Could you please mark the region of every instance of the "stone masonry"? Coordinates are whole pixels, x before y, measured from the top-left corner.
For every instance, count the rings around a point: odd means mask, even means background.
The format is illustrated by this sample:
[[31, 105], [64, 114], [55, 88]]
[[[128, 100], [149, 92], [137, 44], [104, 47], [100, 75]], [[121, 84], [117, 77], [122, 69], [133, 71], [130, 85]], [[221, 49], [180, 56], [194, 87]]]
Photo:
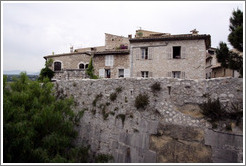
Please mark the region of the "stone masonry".
[[[199, 105], [208, 100], [208, 95], [212, 99], [219, 99], [222, 104], [230, 108], [233, 103], [237, 103], [241, 111], [243, 107], [243, 80], [238, 78], [229, 78], [205, 80], [198, 80], [166, 78], [119, 78], [121, 79], [77, 80], [68, 80], [58, 81], [54, 83], [58, 97], [65, 96], [73, 96], [76, 104], [75, 111], [84, 111], [84, 114], [77, 129], [79, 133], [77, 144], [86, 144], [90, 145], [90, 151], [91, 155], [104, 154], [112, 155], [114, 159], [110, 162], [121, 163], [155, 163], [157, 162], [182, 163], [186, 162], [195, 163], [224, 162], [229, 163], [243, 162], [243, 130], [242, 123], [235, 125], [231, 124], [231, 131], [224, 128], [213, 128], [201, 112]], [[135, 107], [135, 100], [139, 93], [149, 97], [149, 103], [145, 109]], [[157, 91], [153, 91], [151, 87], [155, 82], [160, 83], [161, 90]]]

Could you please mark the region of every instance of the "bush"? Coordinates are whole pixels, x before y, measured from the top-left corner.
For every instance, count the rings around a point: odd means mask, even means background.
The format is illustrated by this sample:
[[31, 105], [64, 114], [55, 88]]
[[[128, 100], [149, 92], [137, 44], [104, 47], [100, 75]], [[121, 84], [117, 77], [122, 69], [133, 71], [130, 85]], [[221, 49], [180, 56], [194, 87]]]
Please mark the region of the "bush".
[[95, 161], [96, 159], [96, 163], [106, 163], [110, 161], [111, 160], [113, 160], [113, 156], [112, 155], [104, 154], [100, 154], [97, 156], [96, 157]]
[[5, 81], [3, 84], [4, 85], [3, 92], [3, 162], [10, 163], [25, 163], [48, 162], [86, 162], [88, 153], [88, 149], [79, 148], [75, 147], [73, 143], [75, 140], [78, 134], [74, 127], [79, 120], [83, 115], [83, 110], [75, 114], [72, 108], [74, 106], [74, 102], [72, 98], [60, 99], [56, 99], [53, 92], [53, 84], [49, 82], [45, 78], [43, 85], [36, 81], [30, 81], [25, 73], [21, 73], [20, 78], [15, 80], [7, 90]]
[[117, 93], [113, 92], [115, 93], [111, 93], [110, 96], [110, 100], [112, 101], [116, 100], [117, 96]]
[[152, 92], [154, 92], [154, 93], [161, 90], [161, 87], [159, 82], [155, 82], [157, 83], [154, 83], [151, 87]]
[[136, 97], [135, 102], [135, 106], [137, 109], [141, 108], [145, 109], [146, 107], [149, 103], [149, 98], [147, 94], [145, 92], [144, 94], [140, 94]]
[[116, 119], [121, 118], [122, 122], [123, 125], [125, 120], [126, 115], [124, 114], [119, 114], [115, 117], [118, 118]]

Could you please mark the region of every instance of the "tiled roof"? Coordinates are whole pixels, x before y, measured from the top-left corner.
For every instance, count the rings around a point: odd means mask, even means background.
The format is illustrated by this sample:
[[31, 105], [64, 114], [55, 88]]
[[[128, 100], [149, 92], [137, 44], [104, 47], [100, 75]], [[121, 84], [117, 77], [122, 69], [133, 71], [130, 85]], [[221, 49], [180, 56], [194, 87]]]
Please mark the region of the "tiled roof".
[[157, 41], [164, 41], [181, 40], [189, 40], [204, 39], [206, 42], [206, 47], [209, 48], [211, 44], [211, 39], [210, 35], [203, 34], [199, 35], [187, 34], [182, 34], [178, 35], [172, 35], [156, 36], [152, 36], [142, 37], [134, 38], [130, 39], [130, 43], [138, 42], [142, 42]]
[[57, 54], [44, 56], [44, 60], [45, 59], [53, 57], [66, 56], [71, 55], [82, 54], [86, 54], [90, 56], [91, 55], [90, 52], [71, 52], [73, 53], [69, 53]]
[[129, 52], [129, 49], [120, 49], [118, 50], [112, 50], [98, 51], [93, 54], [96, 55], [102, 55], [117, 54], [129, 54], [130, 50]]

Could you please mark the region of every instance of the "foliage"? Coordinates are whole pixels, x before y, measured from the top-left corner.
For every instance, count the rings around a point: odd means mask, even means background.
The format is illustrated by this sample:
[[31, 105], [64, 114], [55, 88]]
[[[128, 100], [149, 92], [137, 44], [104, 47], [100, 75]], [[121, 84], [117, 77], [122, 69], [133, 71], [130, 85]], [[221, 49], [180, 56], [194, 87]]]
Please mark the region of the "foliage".
[[230, 24], [229, 29], [231, 33], [229, 34], [228, 39], [232, 46], [238, 50], [242, 52], [243, 50], [243, 12], [241, 10], [237, 9], [236, 11], [234, 10], [230, 19]]
[[121, 118], [122, 122], [123, 125], [125, 120], [126, 115], [124, 114], [119, 114], [115, 117], [118, 118], [116, 119]]
[[203, 103], [199, 105], [202, 111], [202, 114], [209, 118], [211, 122], [216, 122], [222, 120], [228, 119], [233, 120], [235, 120], [237, 125], [238, 125], [240, 121], [241, 121], [243, 116], [243, 112], [239, 107], [237, 104], [234, 103], [233, 102], [231, 107], [223, 107], [219, 99], [217, 99], [213, 101], [209, 98], [208, 97], [208, 101]]
[[147, 94], [145, 92], [144, 94], [140, 94], [136, 97], [135, 102], [135, 106], [137, 109], [141, 108], [145, 109], [146, 107], [149, 103], [149, 98]]
[[117, 87], [116, 89], [116, 93], [118, 93], [122, 92], [122, 87]]
[[111, 93], [110, 96], [110, 100], [113, 101], [117, 98], [117, 93], [115, 92], [113, 93]]
[[94, 69], [92, 59], [91, 57], [87, 70], [86, 68], [86, 73], [89, 77], [91, 79], [98, 79], [99, 77], [95, 75], [94, 74]]
[[[216, 51], [216, 57], [217, 55], [218, 62], [220, 62], [222, 67], [229, 68], [233, 70], [235, 70], [239, 72], [241, 77], [243, 76], [243, 57], [239, 55], [240, 54], [229, 50], [226, 43], [222, 42], [220, 42], [219, 46]], [[241, 52], [243, 51], [243, 13], [238, 8], [237, 11], [233, 11], [232, 16], [230, 19], [230, 24], [229, 29], [231, 32], [228, 37], [228, 39], [231, 45], [236, 49]]]
[[102, 94], [101, 93], [97, 95], [96, 96], [92, 103], [93, 106], [96, 106], [97, 101], [102, 97]]
[[104, 154], [101, 154], [97, 155], [95, 160], [97, 164], [98, 163], [105, 163], [111, 161], [109, 160], [113, 160], [113, 156], [112, 155]]
[[53, 72], [50, 68], [53, 62], [53, 60], [52, 59], [48, 59], [45, 64], [45, 68], [42, 68], [40, 72], [40, 74], [38, 80], [42, 81], [46, 78], [48, 78], [50, 81], [52, 79], [54, 75], [54, 70]]
[[161, 90], [161, 87], [159, 82], [155, 82], [157, 83], [154, 83], [151, 87], [152, 92], [154, 92], [154, 93]]
[[88, 152], [88, 148], [79, 147], [75, 147], [73, 143], [77, 136], [77, 133], [74, 128], [75, 123], [83, 116], [83, 111], [81, 111], [77, 114], [72, 110], [73, 102], [72, 98], [66, 99], [56, 99], [53, 92], [53, 84], [48, 81], [48, 79], [43, 79], [44, 83], [39, 83], [36, 81], [30, 81], [25, 73], [21, 73], [20, 78], [15, 80], [14, 82], [9, 85], [6, 84], [6, 77], [4, 77], [3, 81], [3, 161], [9, 163], [15, 163], [54, 162], [86, 162]]

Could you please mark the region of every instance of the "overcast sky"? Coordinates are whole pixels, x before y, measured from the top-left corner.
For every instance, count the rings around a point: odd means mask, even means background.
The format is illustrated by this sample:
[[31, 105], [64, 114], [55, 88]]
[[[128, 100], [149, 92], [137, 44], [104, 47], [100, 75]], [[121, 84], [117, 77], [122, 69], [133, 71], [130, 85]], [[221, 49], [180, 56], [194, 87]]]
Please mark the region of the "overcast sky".
[[238, 2], [234, 1], [228, 2], [171, 2], [159, 1], [155, 2], [149, 1], [138, 1], [134, 2], [90, 2], [60, 3], [56, 2], [52, 3], [33, 3], [29, 2], [25, 3], [1, 3], [2, 10], [2, 27], [3, 71], [15, 70], [19, 70], [31, 72], [37, 72], [43, 67], [45, 62], [42, 56], [50, 55], [53, 51], [55, 54], [69, 52], [70, 45], [75, 48], [95, 46], [101, 46], [105, 44], [104, 33], [108, 33], [127, 37], [129, 33], [134, 35], [136, 30], [140, 27], [145, 30], [176, 34], [184, 34], [195, 28], [199, 31], [199, 34], [211, 34], [211, 47], [217, 47], [220, 41], [227, 42], [227, 37], [229, 33], [229, 19], [233, 10], [238, 8], [244, 12], [243, 2]]

